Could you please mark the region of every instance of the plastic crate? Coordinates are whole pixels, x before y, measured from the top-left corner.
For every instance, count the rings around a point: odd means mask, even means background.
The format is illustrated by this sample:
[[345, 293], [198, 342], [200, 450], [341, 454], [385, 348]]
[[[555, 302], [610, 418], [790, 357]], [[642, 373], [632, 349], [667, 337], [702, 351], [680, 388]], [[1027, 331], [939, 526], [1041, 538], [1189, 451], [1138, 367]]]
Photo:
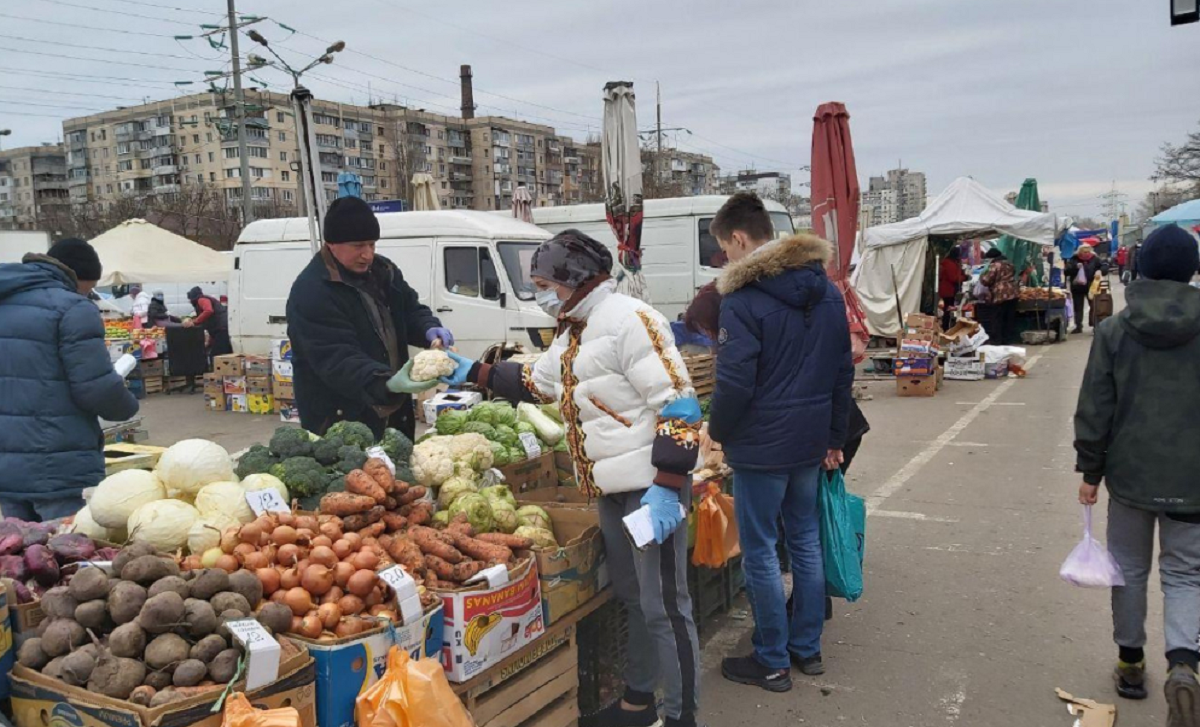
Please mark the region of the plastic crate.
[[580, 727], [604, 727], [595, 722], [594, 715], [607, 705], [620, 698], [623, 692], [625, 667], [627, 662], [628, 618], [624, 607], [615, 597], [579, 622], [577, 629], [579, 676], [578, 698], [580, 714]]

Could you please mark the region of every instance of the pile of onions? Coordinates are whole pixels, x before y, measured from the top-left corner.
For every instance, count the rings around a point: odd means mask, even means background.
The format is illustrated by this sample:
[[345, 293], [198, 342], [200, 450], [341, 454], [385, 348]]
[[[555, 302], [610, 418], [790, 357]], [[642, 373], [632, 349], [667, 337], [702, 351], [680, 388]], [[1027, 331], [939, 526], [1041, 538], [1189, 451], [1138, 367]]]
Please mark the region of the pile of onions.
[[376, 628], [381, 619], [398, 620], [396, 609], [388, 599], [390, 589], [376, 576], [376, 569], [391, 563], [385, 551], [374, 538], [364, 538], [354, 532], [343, 533], [337, 519], [288, 513], [269, 513], [239, 527], [228, 527], [222, 534], [219, 547], [198, 556], [189, 556], [184, 562], [184, 568], [217, 567], [231, 572], [243, 568], [253, 571], [262, 584], [264, 599], [286, 605], [293, 614], [290, 633], [312, 639], [352, 636]]

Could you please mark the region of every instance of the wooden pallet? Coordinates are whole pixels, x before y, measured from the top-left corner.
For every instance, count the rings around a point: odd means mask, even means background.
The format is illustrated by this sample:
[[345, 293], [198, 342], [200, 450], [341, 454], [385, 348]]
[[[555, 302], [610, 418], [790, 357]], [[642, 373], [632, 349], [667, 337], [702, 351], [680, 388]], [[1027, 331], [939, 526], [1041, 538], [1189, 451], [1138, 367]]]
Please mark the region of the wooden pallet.
[[578, 694], [578, 647], [575, 624], [559, 634], [548, 634], [542, 638], [541, 648], [524, 655], [523, 659], [496, 671], [482, 680], [474, 680], [460, 696], [479, 727], [575, 727], [579, 717]]
[[710, 353], [698, 353], [694, 354], [685, 354], [683, 358], [693, 385], [698, 396], [706, 396], [711, 394], [715, 386], [715, 356]]
[[150, 377], [142, 379], [145, 392], [147, 395], [152, 394], [161, 393], [164, 389], [164, 381], [163, 377]]
[[165, 448], [156, 446], [142, 445], [124, 442], [120, 442], [112, 444], [106, 444], [104, 449], [106, 476], [112, 475], [116, 472], [132, 469], [144, 469], [149, 470], [155, 467]]

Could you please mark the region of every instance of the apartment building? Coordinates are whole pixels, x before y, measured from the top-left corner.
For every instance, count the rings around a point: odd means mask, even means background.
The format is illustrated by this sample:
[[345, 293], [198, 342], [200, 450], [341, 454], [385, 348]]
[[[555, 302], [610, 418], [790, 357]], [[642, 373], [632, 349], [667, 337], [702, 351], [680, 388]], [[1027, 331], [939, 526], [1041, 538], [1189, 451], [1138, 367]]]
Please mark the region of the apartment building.
[[569, 137], [559, 137], [562, 147], [564, 176], [562, 196], [562, 203], [567, 205], [600, 202], [604, 200], [603, 174], [601, 167], [601, 147], [599, 141], [591, 140], [584, 143], [577, 142]]
[[753, 170], [743, 170], [733, 174], [720, 177], [719, 184], [720, 194], [732, 194], [742, 191], [752, 191], [760, 196], [778, 200], [787, 199], [791, 196], [792, 181], [789, 174], [774, 171], [760, 172]]
[[[720, 169], [708, 155], [687, 152], [676, 149], [664, 149], [659, 163], [663, 181], [681, 190], [684, 196], [694, 196], [716, 194], [720, 191]], [[653, 160], [657, 158], [658, 154], [650, 154], [643, 174], [653, 173]], [[790, 178], [787, 184], [790, 190]]]
[[925, 209], [927, 198], [926, 179], [923, 173], [897, 168], [886, 172], [885, 176], [870, 177], [868, 191], [862, 195], [862, 206], [871, 210], [873, 224], [886, 224], [918, 216]]
[[66, 170], [66, 159], [62, 145], [46, 143], [39, 146], [19, 147], [0, 151], [0, 227], [8, 229], [40, 229], [45, 219], [53, 217], [56, 209], [69, 204]]

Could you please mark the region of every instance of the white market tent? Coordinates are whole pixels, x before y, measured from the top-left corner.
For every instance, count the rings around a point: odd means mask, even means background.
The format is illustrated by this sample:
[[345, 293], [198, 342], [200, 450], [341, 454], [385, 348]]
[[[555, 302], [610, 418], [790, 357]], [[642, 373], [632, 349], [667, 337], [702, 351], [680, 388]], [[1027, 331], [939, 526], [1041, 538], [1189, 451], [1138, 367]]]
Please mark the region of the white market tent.
[[232, 271], [232, 257], [206, 247], [141, 219], [135, 218], [126, 221], [91, 240], [91, 245], [96, 249], [103, 267], [103, 277], [97, 285], [104, 286], [140, 283], [147, 285], [161, 283], [195, 283], [205, 281], [227, 281]]
[[1059, 233], [1069, 225], [1070, 219], [1050, 213], [1041, 213], [1018, 209], [971, 178], [961, 177], [953, 182], [915, 218], [866, 229], [861, 235], [862, 260], [856, 270], [852, 282], [867, 314], [867, 325], [871, 335], [895, 337], [901, 330], [896, 308], [897, 289], [903, 313], [919, 311], [926, 263], [929, 236], [989, 238], [1005, 235], [1047, 246], [1053, 245]]

